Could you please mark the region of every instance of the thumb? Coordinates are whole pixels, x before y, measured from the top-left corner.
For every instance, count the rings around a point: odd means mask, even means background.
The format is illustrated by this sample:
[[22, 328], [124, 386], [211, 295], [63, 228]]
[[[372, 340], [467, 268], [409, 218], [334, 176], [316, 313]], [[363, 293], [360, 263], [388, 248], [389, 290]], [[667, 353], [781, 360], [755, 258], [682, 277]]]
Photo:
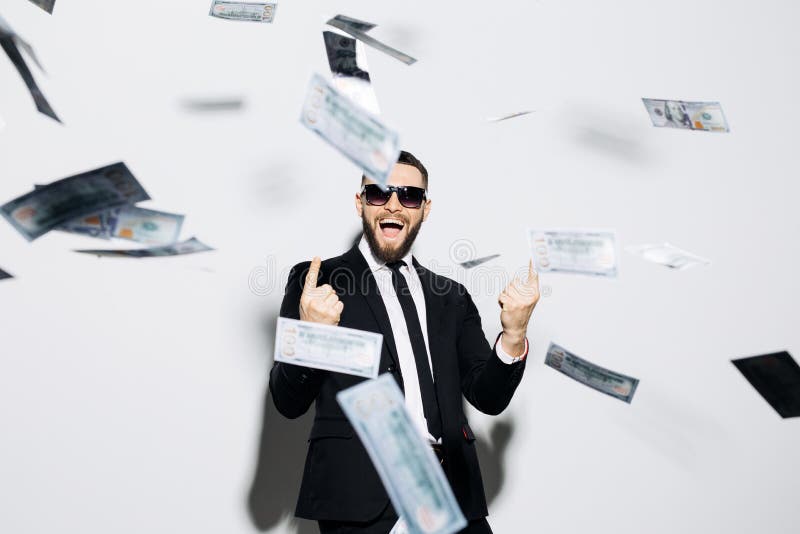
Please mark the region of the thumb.
[[303, 291], [307, 292], [317, 287], [318, 277], [320, 269], [321, 263], [321, 257], [315, 256], [312, 261], [305, 279], [305, 283]]

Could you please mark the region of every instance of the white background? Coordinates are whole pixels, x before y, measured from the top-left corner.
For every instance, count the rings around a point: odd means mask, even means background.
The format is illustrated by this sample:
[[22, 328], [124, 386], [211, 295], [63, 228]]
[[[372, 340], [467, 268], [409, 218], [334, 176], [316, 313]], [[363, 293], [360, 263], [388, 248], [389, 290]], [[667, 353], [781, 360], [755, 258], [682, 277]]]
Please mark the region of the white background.
[[[467, 240], [475, 255], [501, 254], [490, 266], [511, 274], [527, 263], [526, 227], [614, 227], [622, 245], [668, 241], [713, 260], [713, 265], [677, 273], [622, 252], [616, 281], [558, 274], [541, 277], [553, 292], [538, 305], [529, 334], [533, 345], [526, 374], [509, 409], [499, 417], [471, 416], [482, 443], [486, 479], [495, 480], [489, 517], [496, 533], [795, 533], [800, 523], [800, 425], [775, 414], [731, 364], [730, 359], [786, 349], [800, 357], [800, 330], [797, 326], [798, 199], [798, 3], [790, 1], [601, 1], [462, 2], [282, 1], [273, 25], [226, 22], [207, 16], [209, 0], [58, 1], [52, 17], [24, 0], [0, 0], [0, 14], [37, 49], [49, 75], [36, 74], [63, 126], [38, 113], [10, 61], [0, 60], [0, 200], [5, 202], [40, 184], [123, 159], [155, 200], [142, 205], [187, 214], [183, 237], [195, 235], [218, 250], [190, 257], [140, 260], [99, 259], [70, 252], [105, 243], [55, 232], [29, 244], [7, 224], [0, 224], [0, 266], [18, 277], [0, 284], [0, 531], [10, 533], [79, 532], [88, 534], [296, 532], [291, 520], [309, 420], [284, 422], [264, 402], [274, 317], [282, 295], [281, 271], [314, 255], [335, 256], [346, 249], [360, 227], [352, 203], [360, 171], [298, 123], [299, 111], [311, 72], [328, 73], [321, 32], [325, 18], [339, 12], [379, 24], [372, 34], [420, 59], [410, 67], [368, 48], [368, 62], [385, 119], [429, 168], [433, 210], [415, 249], [422, 262], [464, 280], [450, 253]], [[597, 393], [541, 365], [550, 340], [610, 369], [642, 379], [631, 406]], [[640, 97], [720, 101], [732, 127], [729, 134], [654, 129]], [[239, 114], [190, 114], [181, 107], [182, 98], [243, 96], [248, 106]], [[496, 291], [472, 287], [489, 339], [499, 331]], [[485, 118], [524, 109], [538, 113], [494, 125]]]

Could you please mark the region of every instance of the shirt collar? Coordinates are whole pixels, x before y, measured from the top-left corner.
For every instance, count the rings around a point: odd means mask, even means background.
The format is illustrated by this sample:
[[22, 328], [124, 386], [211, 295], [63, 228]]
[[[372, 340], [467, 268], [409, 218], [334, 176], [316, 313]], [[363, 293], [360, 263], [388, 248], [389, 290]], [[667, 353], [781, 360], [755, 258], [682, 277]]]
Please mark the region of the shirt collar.
[[[359, 250], [366, 260], [371, 272], [375, 273], [376, 272], [383, 269], [389, 269], [384, 262], [375, 257], [365, 237], [362, 234], [358, 247]], [[413, 259], [412, 251], [410, 251], [401, 259], [406, 263], [407, 267], [411, 268]]]

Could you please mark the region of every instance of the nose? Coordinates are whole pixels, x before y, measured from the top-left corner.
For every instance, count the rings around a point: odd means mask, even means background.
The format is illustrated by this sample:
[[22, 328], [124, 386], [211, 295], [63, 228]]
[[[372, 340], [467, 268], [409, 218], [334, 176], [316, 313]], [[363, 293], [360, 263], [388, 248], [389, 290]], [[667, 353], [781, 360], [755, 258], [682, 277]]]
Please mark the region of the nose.
[[397, 192], [393, 191], [388, 202], [384, 206], [387, 211], [394, 212], [392, 213], [402, 211], [403, 207], [398, 198]]

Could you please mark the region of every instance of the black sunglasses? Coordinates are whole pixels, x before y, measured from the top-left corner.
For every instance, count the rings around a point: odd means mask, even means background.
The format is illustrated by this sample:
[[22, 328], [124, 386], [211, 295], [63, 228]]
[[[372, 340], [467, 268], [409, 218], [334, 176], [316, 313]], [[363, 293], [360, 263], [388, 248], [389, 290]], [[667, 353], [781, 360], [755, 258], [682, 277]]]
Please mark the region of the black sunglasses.
[[390, 200], [392, 193], [396, 193], [399, 201], [405, 208], [419, 208], [426, 199], [426, 190], [420, 187], [408, 186], [386, 186], [385, 190], [376, 184], [365, 184], [362, 188], [361, 193], [364, 197], [369, 205], [378, 206], [383, 206]]

